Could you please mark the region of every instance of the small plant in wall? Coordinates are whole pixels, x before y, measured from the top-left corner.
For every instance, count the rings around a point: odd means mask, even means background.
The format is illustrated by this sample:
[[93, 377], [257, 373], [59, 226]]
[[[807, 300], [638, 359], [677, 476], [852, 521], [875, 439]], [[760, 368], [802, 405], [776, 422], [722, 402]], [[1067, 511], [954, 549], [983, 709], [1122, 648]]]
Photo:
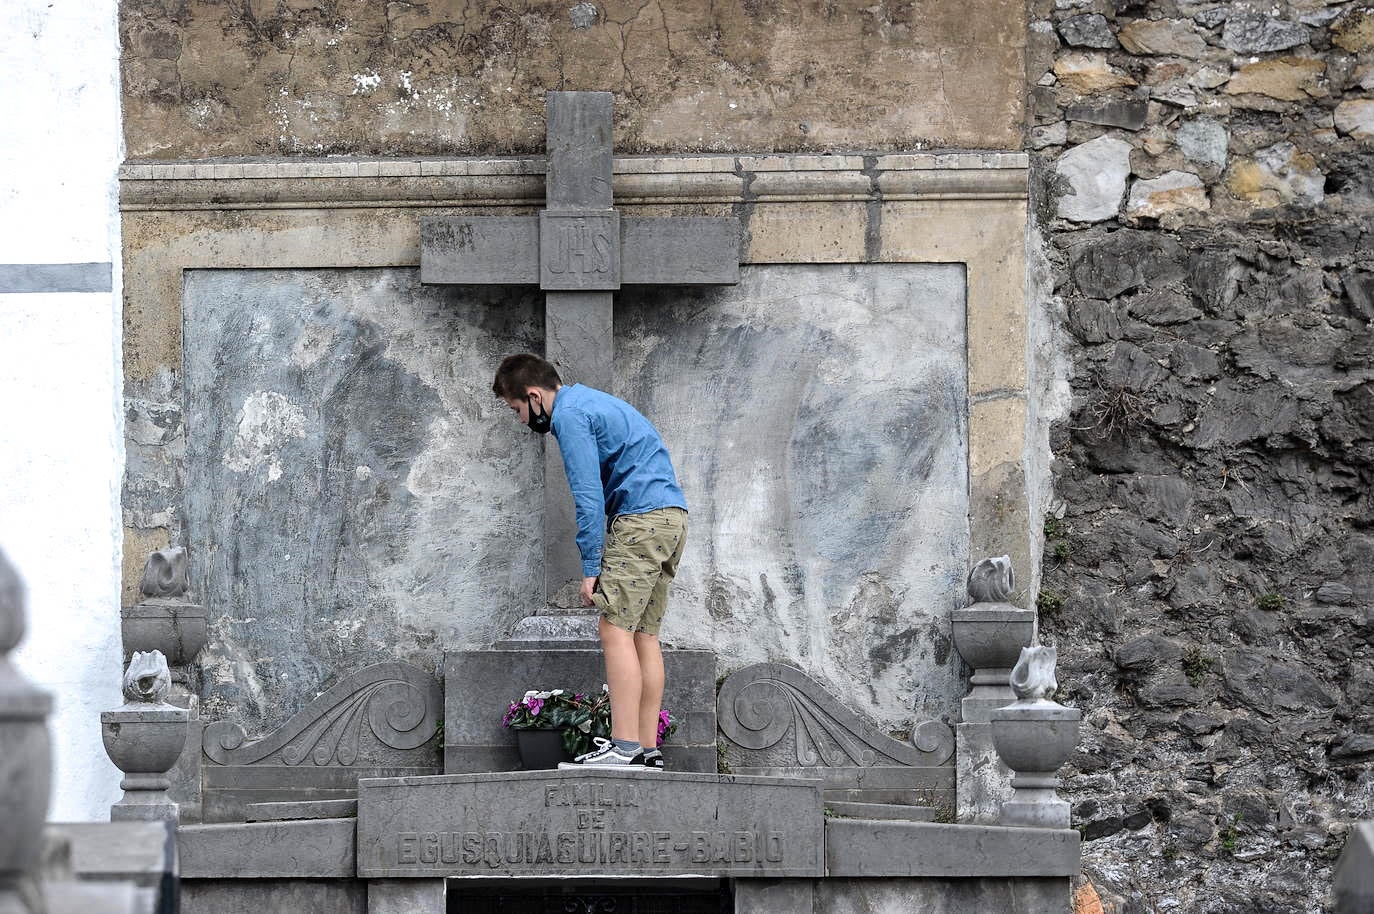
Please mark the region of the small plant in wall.
[[1221, 848], [1229, 854], [1234, 854], [1237, 847], [1239, 834], [1238, 825], [1240, 818], [1238, 815], [1233, 817], [1227, 828], [1222, 831], [1219, 836]]
[[1200, 647], [1195, 645], [1189, 647], [1182, 655], [1181, 664], [1190, 684], [1195, 688], [1200, 686], [1214, 665], [1215, 661], [1204, 653]]
[[1286, 600], [1280, 593], [1270, 592], [1260, 596], [1257, 600], [1257, 604], [1258, 608], [1268, 611], [1277, 611], [1282, 609], [1286, 605]]

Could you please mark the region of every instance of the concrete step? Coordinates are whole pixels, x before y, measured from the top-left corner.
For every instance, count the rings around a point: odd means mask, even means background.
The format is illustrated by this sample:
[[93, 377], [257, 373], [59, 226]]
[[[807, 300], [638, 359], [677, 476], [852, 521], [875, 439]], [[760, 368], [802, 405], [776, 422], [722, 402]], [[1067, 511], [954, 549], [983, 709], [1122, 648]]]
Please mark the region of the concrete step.
[[847, 818], [925, 822], [933, 822], [938, 811], [933, 807], [890, 803], [840, 802], [825, 803], [826, 814]]

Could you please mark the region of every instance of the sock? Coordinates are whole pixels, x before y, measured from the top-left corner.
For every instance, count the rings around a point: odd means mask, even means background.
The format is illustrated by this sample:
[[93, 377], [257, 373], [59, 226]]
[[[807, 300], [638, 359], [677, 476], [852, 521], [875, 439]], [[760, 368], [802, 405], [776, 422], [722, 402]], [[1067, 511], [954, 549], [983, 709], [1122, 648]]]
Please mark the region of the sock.
[[647, 748], [643, 750], [646, 758], [649, 758], [661, 755], [661, 751], [656, 747], [654, 748]]
[[616, 749], [623, 754], [633, 756], [641, 751], [641, 747], [638, 741], [625, 740], [619, 739], [613, 739], [613, 743]]

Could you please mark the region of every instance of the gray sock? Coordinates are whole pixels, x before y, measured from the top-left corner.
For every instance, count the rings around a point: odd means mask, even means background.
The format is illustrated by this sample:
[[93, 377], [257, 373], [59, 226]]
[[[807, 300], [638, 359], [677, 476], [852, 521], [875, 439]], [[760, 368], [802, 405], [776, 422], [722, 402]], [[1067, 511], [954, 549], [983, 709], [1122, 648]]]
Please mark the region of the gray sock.
[[657, 748], [648, 748], [643, 750], [646, 757], [651, 757], [661, 755], [661, 751]]
[[622, 753], [633, 756], [641, 751], [640, 743], [636, 741], [617, 739], [613, 739], [613, 743], [616, 749]]

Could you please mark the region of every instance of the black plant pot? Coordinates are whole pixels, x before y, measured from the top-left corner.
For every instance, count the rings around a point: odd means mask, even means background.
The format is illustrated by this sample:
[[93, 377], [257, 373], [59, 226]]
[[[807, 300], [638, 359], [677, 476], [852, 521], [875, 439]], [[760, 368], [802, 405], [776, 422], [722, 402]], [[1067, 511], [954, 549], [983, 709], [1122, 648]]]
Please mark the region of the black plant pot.
[[559, 762], [572, 761], [571, 757], [564, 748], [562, 739], [563, 729], [516, 729], [517, 746], [523, 770], [538, 770], [557, 769]]

